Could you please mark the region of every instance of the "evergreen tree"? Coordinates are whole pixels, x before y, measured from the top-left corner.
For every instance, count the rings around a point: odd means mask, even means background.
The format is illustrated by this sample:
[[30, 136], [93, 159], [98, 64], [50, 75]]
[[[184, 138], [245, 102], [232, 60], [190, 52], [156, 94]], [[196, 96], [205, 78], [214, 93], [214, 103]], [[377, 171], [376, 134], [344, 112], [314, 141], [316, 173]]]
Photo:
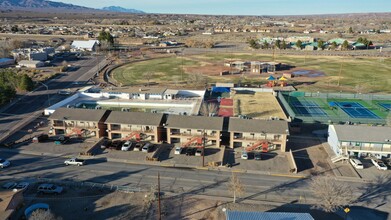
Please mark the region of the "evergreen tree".
[[300, 40], [299, 39], [296, 43], [296, 47], [300, 49], [302, 49], [302, 41]]
[[342, 49], [347, 50], [349, 46], [349, 44], [347, 40], [346, 40], [342, 43], [342, 47], [341, 45]]
[[30, 91], [33, 90], [34, 86], [34, 84], [31, 78], [26, 74], [24, 74], [21, 79], [19, 86], [19, 89], [26, 91]]
[[114, 39], [112, 35], [108, 32], [104, 31], [101, 31], [99, 34], [98, 39], [100, 42], [105, 41], [109, 43], [109, 44], [113, 44], [114, 43]]

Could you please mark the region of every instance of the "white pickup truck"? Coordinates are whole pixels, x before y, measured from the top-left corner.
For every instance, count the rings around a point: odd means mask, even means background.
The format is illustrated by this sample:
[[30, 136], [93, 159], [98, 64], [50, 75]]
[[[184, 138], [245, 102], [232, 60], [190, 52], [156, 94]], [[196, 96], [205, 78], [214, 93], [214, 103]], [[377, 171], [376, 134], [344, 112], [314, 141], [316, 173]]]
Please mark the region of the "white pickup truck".
[[80, 166], [84, 165], [85, 161], [77, 158], [72, 158], [67, 160], [63, 163], [66, 165], [75, 165]]

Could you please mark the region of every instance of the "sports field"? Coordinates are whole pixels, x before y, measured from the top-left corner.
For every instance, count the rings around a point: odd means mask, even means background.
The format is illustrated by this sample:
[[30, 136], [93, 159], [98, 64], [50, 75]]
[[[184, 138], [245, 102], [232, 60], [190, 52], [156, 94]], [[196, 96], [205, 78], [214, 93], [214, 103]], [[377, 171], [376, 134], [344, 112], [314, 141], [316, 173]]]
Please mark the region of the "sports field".
[[[318, 91], [322, 92], [339, 91], [352, 93], [356, 92], [361, 93], [391, 93], [391, 77], [388, 76], [391, 71], [391, 58], [350, 57], [318, 56], [304, 56], [281, 55], [277, 52], [274, 61], [288, 64], [299, 70], [319, 71], [325, 74], [325, 76], [313, 78], [303, 77], [292, 78], [288, 80], [288, 84], [292, 84], [302, 91], [314, 92]], [[273, 61], [272, 55], [253, 54], [249, 53], [245, 54], [225, 53], [208, 53], [210, 54], [192, 55], [181, 57], [174, 56], [132, 63], [125, 65], [113, 70], [112, 74], [115, 79], [124, 85], [144, 84], [148, 82], [148, 78], [144, 74], [148, 72], [153, 76], [149, 80], [161, 84], [174, 84], [174, 82], [192, 84], [197, 84], [197, 80], [191, 82], [191, 75], [196, 73], [204, 76], [207, 81], [211, 83], [218, 82], [238, 82], [254, 84], [255, 83], [266, 83], [265, 76], [250, 73], [224, 76], [219, 75], [219, 67], [224, 68], [224, 61], [231, 60], [254, 61]]]
[[[293, 113], [289, 115], [306, 121], [311, 119], [324, 122], [330, 121], [351, 121], [363, 123], [375, 122], [380, 123], [385, 120], [390, 113], [391, 95], [389, 100], [385, 99], [378, 100], [358, 97], [354, 98], [354, 94], [347, 95], [344, 99], [345, 94], [332, 94], [332, 95], [317, 93], [302, 93], [294, 92], [292, 93], [285, 93], [278, 98], [286, 100], [281, 103], [286, 103], [290, 106], [283, 105], [285, 109], [289, 108]], [[337, 97], [339, 95], [342, 97]]]

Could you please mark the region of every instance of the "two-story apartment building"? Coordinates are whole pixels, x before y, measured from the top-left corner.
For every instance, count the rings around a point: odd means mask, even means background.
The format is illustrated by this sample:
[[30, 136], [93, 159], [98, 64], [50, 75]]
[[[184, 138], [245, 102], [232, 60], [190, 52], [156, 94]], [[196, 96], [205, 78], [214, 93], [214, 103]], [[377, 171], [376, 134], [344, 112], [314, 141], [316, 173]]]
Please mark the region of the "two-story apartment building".
[[286, 147], [287, 137], [289, 134], [288, 122], [281, 120], [268, 120], [250, 119], [230, 118], [229, 121], [228, 131], [230, 132], [230, 148], [241, 147], [250, 148], [253, 146], [256, 148], [264, 143], [267, 143], [269, 147], [269, 150], [276, 150], [278, 149], [285, 153]]
[[53, 135], [85, 135], [92, 136], [98, 138], [105, 136], [106, 126], [104, 122], [110, 113], [110, 111], [102, 110], [79, 109], [69, 108], [58, 108], [49, 118], [51, 124]]
[[167, 142], [171, 144], [179, 143], [184, 144], [188, 143], [192, 140], [196, 141], [197, 138], [205, 138], [206, 146], [220, 147], [221, 137], [221, 133], [223, 129], [223, 124], [224, 118], [220, 117], [189, 116], [177, 115], [169, 115], [165, 124], [165, 128], [167, 129]]
[[108, 138], [112, 139], [116, 139], [120, 138], [124, 139], [129, 138], [146, 140], [154, 142], [158, 142], [162, 141], [162, 136], [165, 131], [162, 125], [165, 115], [157, 113], [131, 112], [126, 112], [112, 111], [106, 120], [107, 130], [108, 134]]
[[331, 148], [337, 156], [344, 155], [347, 151], [350, 156], [362, 157], [369, 156], [375, 156], [379, 158], [384, 157], [391, 157], [391, 127], [380, 127], [348, 125], [330, 125], [328, 131], [328, 142]]

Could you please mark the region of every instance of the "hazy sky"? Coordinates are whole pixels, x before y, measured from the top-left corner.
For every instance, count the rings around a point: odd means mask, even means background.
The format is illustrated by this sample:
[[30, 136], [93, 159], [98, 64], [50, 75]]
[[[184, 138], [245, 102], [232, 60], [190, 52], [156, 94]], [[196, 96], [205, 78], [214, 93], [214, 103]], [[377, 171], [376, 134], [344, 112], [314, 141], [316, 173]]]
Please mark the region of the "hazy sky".
[[56, 1], [95, 8], [99, 8], [107, 6], [119, 6], [127, 8], [132, 8], [142, 10], [151, 13], [167, 13], [190, 14], [208, 14], [231, 15], [293, 15], [316, 14], [350, 13], [369, 12], [391, 12], [391, 0], [82, 0], [53, 0]]

